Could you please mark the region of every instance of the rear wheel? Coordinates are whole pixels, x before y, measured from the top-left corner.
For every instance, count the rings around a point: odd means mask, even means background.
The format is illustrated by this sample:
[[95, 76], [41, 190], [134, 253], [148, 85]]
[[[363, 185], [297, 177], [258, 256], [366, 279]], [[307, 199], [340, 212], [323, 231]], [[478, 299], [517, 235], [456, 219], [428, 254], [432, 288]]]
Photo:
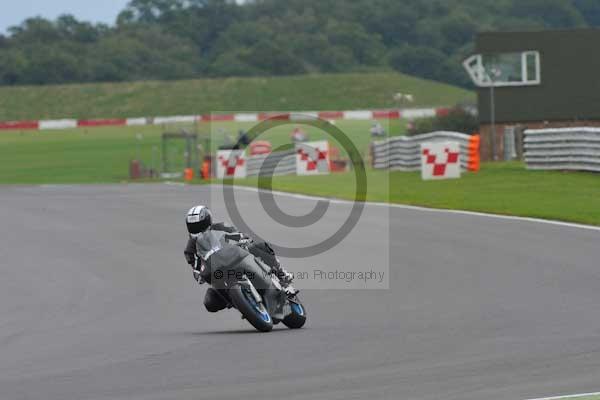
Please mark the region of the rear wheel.
[[282, 322], [290, 329], [298, 329], [303, 327], [306, 321], [306, 312], [303, 305], [297, 300], [290, 300], [291, 313], [284, 318]]
[[248, 321], [253, 326], [258, 330], [262, 332], [267, 332], [272, 330], [273, 326], [273, 321], [271, 317], [263, 303], [257, 303], [250, 289], [237, 284], [230, 288], [230, 296], [233, 303], [238, 310]]

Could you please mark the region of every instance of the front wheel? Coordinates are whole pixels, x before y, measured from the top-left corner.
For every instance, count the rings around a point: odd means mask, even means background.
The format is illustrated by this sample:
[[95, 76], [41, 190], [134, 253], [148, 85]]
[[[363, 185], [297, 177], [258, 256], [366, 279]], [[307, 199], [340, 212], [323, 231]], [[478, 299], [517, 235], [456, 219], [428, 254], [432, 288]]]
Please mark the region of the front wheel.
[[233, 303], [238, 310], [248, 321], [253, 326], [258, 330], [262, 332], [267, 332], [272, 330], [273, 326], [273, 321], [269, 313], [266, 309], [263, 303], [257, 303], [250, 289], [246, 287], [237, 284], [230, 288], [230, 296]]
[[290, 329], [298, 329], [303, 327], [306, 321], [306, 311], [303, 305], [297, 300], [290, 300], [291, 313], [284, 318], [282, 322]]

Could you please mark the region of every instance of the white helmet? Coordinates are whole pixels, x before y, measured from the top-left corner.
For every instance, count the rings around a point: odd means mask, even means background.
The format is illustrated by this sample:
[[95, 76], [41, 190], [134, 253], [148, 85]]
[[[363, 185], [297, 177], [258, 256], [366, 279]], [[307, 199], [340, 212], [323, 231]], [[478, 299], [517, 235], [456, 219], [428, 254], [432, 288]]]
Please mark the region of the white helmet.
[[212, 224], [212, 215], [210, 211], [207, 207], [202, 205], [197, 206], [193, 207], [188, 211], [186, 218], [186, 222], [187, 228], [189, 233], [193, 235], [201, 233], [207, 230]]

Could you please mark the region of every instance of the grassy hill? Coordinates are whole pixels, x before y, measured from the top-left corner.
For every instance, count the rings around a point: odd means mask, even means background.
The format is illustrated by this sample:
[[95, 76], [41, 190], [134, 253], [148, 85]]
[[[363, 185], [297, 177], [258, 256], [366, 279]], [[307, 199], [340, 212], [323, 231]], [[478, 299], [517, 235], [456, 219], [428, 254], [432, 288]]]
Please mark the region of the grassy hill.
[[465, 101], [474, 101], [474, 93], [449, 85], [392, 72], [362, 74], [309, 75], [285, 77], [206, 79], [179, 81], [157, 81], [105, 84], [57, 85], [44, 86], [0, 87], [0, 121], [35, 119], [125, 117], [198, 114], [220, 111], [256, 111], [333, 110], [398, 107], [392, 96], [398, 92], [414, 94], [415, 102], [409, 106], [416, 107], [446, 106]]

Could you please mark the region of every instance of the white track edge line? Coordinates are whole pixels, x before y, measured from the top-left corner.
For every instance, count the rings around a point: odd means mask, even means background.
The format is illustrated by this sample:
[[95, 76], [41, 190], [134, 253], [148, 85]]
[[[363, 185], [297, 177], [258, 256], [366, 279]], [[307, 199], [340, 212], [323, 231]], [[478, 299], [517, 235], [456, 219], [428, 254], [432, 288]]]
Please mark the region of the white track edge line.
[[600, 396], [600, 392], [597, 392], [593, 393], [588, 393], [569, 395], [559, 396], [542, 398], [532, 399], [527, 399], [530, 400], [559, 400], [563, 399], [566, 400], [570, 399], [586, 397], [593, 396]]
[[[545, 219], [529, 217], [524, 217], [504, 215], [489, 213], [472, 211], [437, 208], [433, 208], [400, 204], [375, 202], [365, 202], [365, 204], [371, 206], [395, 208], [419, 211], [426, 212], [454, 214], [476, 216], [505, 220], [523, 222], [530, 222], [557, 226], [588, 230], [600, 232], [600, 226], [596, 226]], [[278, 191], [271, 191], [275, 195], [300, 199], [311, 200], [327, 200], [334, 204], [353, 204], [354, 202], [350, 200], [322, 197], [317, 196]], [[237, 189], [256, 192], [269, 192], [266, 190], [252, 187], [233, 185]], [[210, 186], [222, 187], [222, 185], [216, 184], [210, 184]]]

